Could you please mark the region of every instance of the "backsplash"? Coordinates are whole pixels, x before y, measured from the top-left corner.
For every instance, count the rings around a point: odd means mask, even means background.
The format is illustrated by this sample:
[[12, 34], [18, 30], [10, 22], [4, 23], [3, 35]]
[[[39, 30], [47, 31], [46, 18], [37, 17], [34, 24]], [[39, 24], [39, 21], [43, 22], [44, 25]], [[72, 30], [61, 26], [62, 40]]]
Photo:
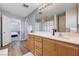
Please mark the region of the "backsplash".
[[64, 36], [73, 37], [79, 37], [79, 33], [74, 33], [66, 32], [62, 33], [64, 32], [60, 33]]

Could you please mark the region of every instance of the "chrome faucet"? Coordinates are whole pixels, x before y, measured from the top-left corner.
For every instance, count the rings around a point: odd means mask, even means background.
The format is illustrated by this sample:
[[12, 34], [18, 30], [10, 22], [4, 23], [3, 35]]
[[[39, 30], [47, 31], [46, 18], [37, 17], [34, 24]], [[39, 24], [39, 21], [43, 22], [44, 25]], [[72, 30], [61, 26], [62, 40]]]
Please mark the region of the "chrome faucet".
[[53, 34], [51, 35], [55, 35], [56, 29], [51, 29], [53, 30]]

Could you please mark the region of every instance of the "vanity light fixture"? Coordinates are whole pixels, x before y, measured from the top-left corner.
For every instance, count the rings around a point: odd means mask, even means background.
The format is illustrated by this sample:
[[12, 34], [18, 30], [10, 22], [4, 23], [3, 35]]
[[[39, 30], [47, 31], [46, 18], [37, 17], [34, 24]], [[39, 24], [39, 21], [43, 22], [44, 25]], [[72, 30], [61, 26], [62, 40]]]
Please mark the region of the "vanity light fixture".
[[51, 3], [45, 3], [43, 4], [37, 9], [42, 10], [46, 8], [51, 5], [53, 4]]

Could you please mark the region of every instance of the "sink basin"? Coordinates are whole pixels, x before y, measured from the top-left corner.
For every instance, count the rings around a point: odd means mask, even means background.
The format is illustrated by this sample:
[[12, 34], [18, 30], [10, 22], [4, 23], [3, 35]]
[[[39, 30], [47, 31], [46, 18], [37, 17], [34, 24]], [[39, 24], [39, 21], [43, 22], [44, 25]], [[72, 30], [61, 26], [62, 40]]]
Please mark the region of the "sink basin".
[[[59, 33], [55, 33], [54, 37], [66, 39], [71, 39], [71, 37], [67, 36], [62, 35], [64, 34]], [[53, 35], [52, 34], [52, 36], [53, 36]]]

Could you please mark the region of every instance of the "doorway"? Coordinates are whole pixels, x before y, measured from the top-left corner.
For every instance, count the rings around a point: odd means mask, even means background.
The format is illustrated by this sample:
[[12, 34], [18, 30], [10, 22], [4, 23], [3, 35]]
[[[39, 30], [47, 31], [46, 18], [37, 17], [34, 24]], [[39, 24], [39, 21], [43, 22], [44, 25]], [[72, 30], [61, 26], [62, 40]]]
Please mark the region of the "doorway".
[[18, 43], [21, 39], [21, 32], [20, 34], [21, 30], [21, 20], [10, 17], [3, 15], [2, 16], [2, 46], [4, 46], [15, 41], [16, 43], [18, 40]]
[[65, 32], [66, 30], [65, 31], [66, 26], [66, 22], [65, 13], [61, 14], [57, 16], [58, 20], [58, 31], [61, 32]]
[[11, 22], [11, 40], [12, 42], [16, 41], [20, 41], [21, 37], [20, 39], [21, 32], [20, 34], [21, 28], [21, 21], [17, 19], [12, 19]]

